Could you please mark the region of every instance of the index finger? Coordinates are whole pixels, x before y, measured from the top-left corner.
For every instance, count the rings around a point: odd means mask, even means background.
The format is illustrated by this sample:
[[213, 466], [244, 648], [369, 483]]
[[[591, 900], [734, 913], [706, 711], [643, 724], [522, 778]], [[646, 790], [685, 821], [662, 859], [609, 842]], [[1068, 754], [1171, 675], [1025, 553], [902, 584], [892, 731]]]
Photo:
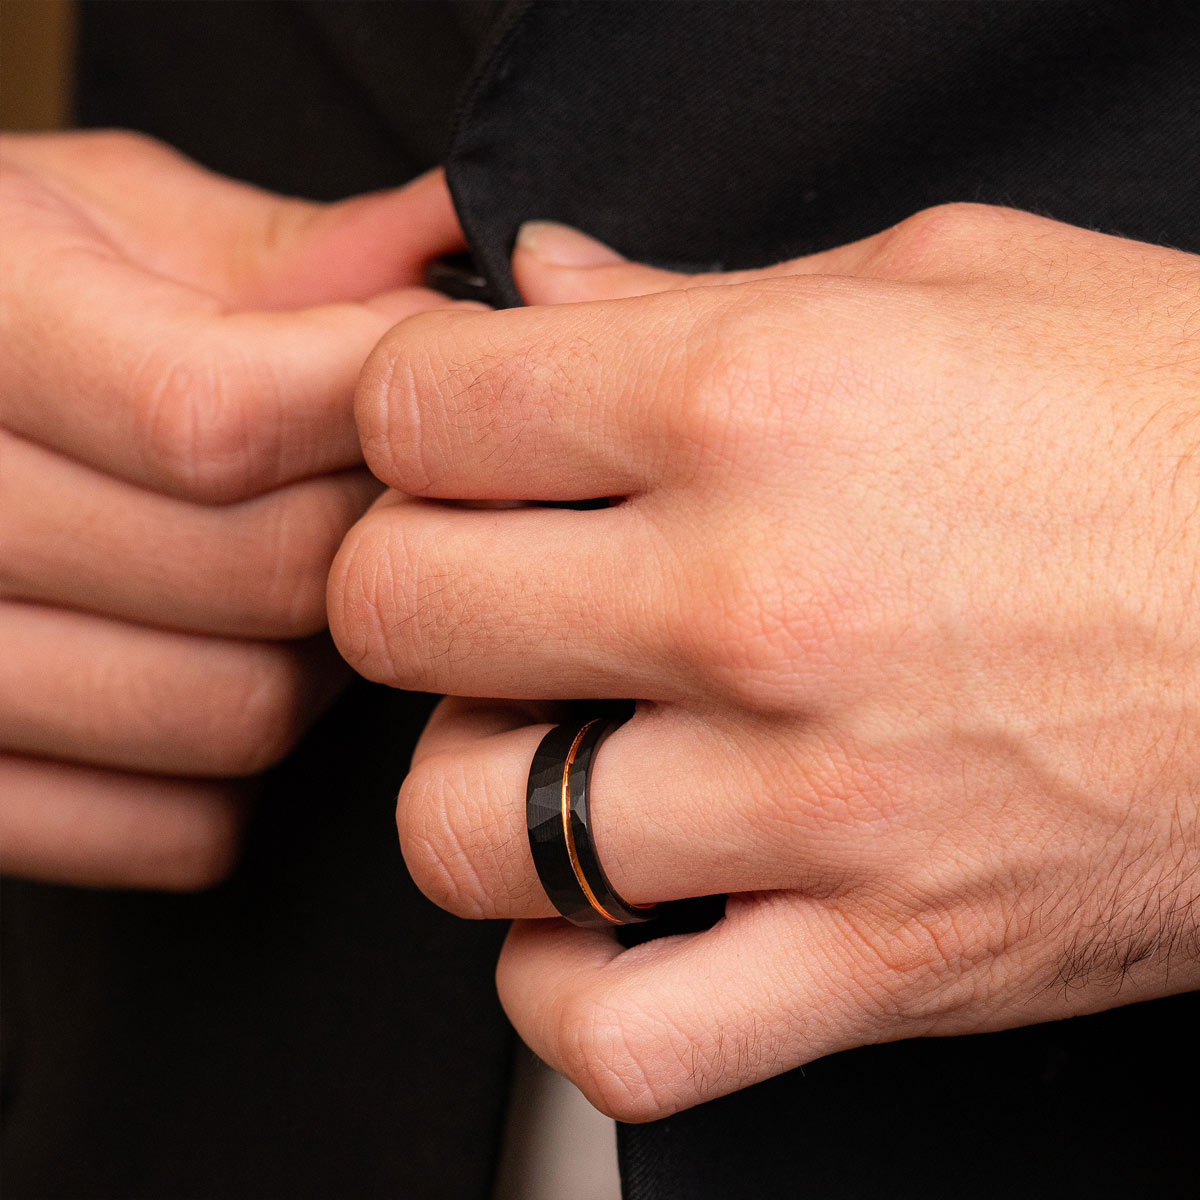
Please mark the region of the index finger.
[[695, 320], [690, 292], [667, 292], [631, 299], [485, 312], [441, 312], [411, 318], [390, 331], [366, 362], [356, 397], [356, 410], [365, 459], [377, 477], [403, 493], [436, 498], [565, 501], [628, 495], [652, 487], [673, 457], [672, 408], [688, 402], [685, 378]]

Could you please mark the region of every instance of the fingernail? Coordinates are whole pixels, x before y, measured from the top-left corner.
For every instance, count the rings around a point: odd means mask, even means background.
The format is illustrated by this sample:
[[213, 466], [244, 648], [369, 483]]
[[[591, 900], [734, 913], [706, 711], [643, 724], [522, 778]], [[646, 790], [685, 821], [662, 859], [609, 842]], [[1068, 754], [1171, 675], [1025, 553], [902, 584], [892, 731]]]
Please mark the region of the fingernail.
[[623, 257], [606, 245], [568, 226], [554, 222], [537, 220], [527, 222], [520, 227], [517, 238], [517, 245], [549, 265], [564, 267], [588, 268], [626, 261]]

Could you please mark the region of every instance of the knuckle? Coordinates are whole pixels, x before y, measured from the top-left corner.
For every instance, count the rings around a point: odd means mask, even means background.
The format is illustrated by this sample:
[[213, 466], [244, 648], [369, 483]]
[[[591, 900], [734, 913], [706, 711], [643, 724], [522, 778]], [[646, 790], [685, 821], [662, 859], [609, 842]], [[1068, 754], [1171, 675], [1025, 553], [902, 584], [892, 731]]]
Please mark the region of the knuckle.
[[243, 815], [241, 807], [233, 797], [212, 797], [201, 803], [189, 806], [186, 812], [161, 832], [155, 856], [155, 872], [160, 886], [179, 891], [197, 891], [217, 885], [228, 877], [236, 864], [241, 841]]
[[838, 625], [843, 615], [830, 590], [790, 576], [774, 562], [758, 562], [734, 548], [724, 555], [715, 555], [695, 568], [705, 585], [692, 590], [690, 599], [679, 606], [683, 618], [674, 638], [680, 653], [706, 685], [731, 699], [742, 709], [764, 715], [785, 714], [793, 709], [797, 694], [807, 694], [815, 675], [826, 669], [835, 653]]
[[[552, 336], [534, 334], [526, 338], [518, 351], [489, 337], [487, 321], [499, 320], [504, 314], [442, 313], [413, 316], [396, 327], [371, 358], [362, 376], [357, 401], [360, 432], [367, 463], [378, 476], [401, 491], [415, 495], [454, 495], [464, 441], [469, 442], [473, 459], [488, 458], [501, 465], [518, 442], [543, 426], [536, 418], [554, 410], [555, 401], [571, 395], [577, 404], [581, 390], [594, 373], [583, 368], [596, 356], [589, 340], [567, 327]], [[460, 322], [466, 322], [470, 338], [465, 340]]]
[[85, 165], [90, 169], [106, 171], [119, 169], [130, 161], [155, 156], [160, 157], [175, 156], [164, 143], [148, 134], [130, 129], [110, 127], [90, 130], [76, 130], [56, 135], [53, 142], [48, 139], [41, 139], [49, 154], [69, 154], [74, 163]]
[[123, 128], [103, 128], [94, 130], [79, 131], [72, 134], [80, 146], [88, 148], [96, 155], [111, 155], [118, 158], [134, 152], [157, 152], [166, 150], [164, 143], [145, 133], [136, 130]]
[[990, 967], [1005, 953], [1005, 932], [990, 930], [980, 916], [962, 903], [923, 904], [898, 913], [892, 898], [878, 898], [861, 902], [857, 911], [840, 914], [850, 936], [844, 944], [852, 961], [850, 970], [864, 1015], [890, 1027], [903, 1022], [923, 1028], [965, 1004], [978, 1003], [980, 990], [989, 988]]
[[921, 210], [900, 221], [881, 238], [871, 266], [880, 276], [901, 279], [917, 279], [943, 275], [970, 273], [993, 259], [1001, 245], [1011, 240], [1013, 228], [1027, 218], [1025, 213], [997, 206], [966, 202], [951, 202]]
[[222, 681], [219, 694], [213, 697], [216, 710], [212, 718], [213, 744], [219, 747], [217, 767], [222, 775], [233, 777], [255, 775], [280, 761], [295, 744], [302, 727], [304, 681], [300, 669], [280, 647], [260, 646], [247, 650], [239, 670]]
[[367, 674], [365, 667], [368, 649], [367, 630], [368, 615], [366, 609], [368, 594], [364, 592], [363, 561], [370, 551], [364, 544], [367, 522], [364, 518], [349, 530], [333, 558], [328, 577], [326, 591], [326, 603], [330, 633], [340, 655], [361, 674]]
[[355, 393], [355, 416], [365, 461], [369, 470], [378, 478], [407, 492], [418, 495], [419, 464], [414, 465], [413, 458], [420, 445], [421, 431], [421, 407], [417, 400], [418, 373], [414, 365], [418, 354], [418, 317], [410, 317], [388, 332], [372, 350], [361, 371]]
[[587, 994], [575, 991], [562, 1003], [557, 1042], [563, 1070], [597, 1109], [614, 1119], [628, 1123], [641, 1123], [665, 1117], [679, 1107], [663, 1077], [664, 1042], [652, 1023], [641, 1017], [636, 1008], [597, 1000]]
[[488, 887], [476, 863], [482, 855], [489, 855], [486, 826], [471, 817], [475, 792], [461, 764], [450, 755], [435, 755], [414, 767], [402, 784], [397, 811], [397, 827], [406, 864], [417, 886], [433, 903], [463, 918], [477, 919], [494, 916], [493, 889]]
[[[779, 457], [813, 449], [846, 423], [847, 404], [857, 390], [862, 367], [846, 360], [845, 339], [812, 337], [814, 302], [826, 298], [842, 284], [817, 277], [792, 276], [696, 290], [715, 294], [690, 301], [701, 309], [687, 324], [686, 346], [679, 360], [686, 364], [682, 387], [674, 381], [662, 403], [673, 455], [727, 474], [756, 478], [764, 471], [777, 469]], [[693, 293], [674, 293], [675, 303]]]
[[288, 639], [304, 638], [321, 632], [327, 625], [326, 601], [326, 570], [334, 552], [331, 546], [328, 553], [307, 555], [298, 561], [283, 555], [264, 563], [250, 599], [260, 623], [263, 636]]
[[343, 656], [360, 673], [373, 680], [411, 691], [452, 692], [465, 664], [482, 662], [491, 650], [494, 631], [489, 583], [464, 577], [454, 558], [430, 539], [407, 530], [402, 514], [384, 509], [377, 520], [357, 527], [338, 556], [332, 577], [330, 613], [335, 640]]
[[351, 530], [335, 558], [329, 581], [329, 625], [339, 651], [355, 670], [369, 679], [419, 691], [425, 675], [417, 653], [419, 609], [414, 600], [416, 581], [404, 533], [385, 513], [377, 520], [364, 520]]
[[274, 505], [253, 556], [246, 559], [250, 569], [251, 602], [263, 616], [266, 636], [300, 639], [319, 632], [327, 626], [326, 591], [332, 565], [339, 546], [357, 513], [341, 503], [303, 504], [289, 497]]
[[256, 430], [246, 397], [271, 385], [268, 380], [254, 380], [244, 363], [231, 356], [205, 350], [152, 354], [134, 380], [135, 422], [145, 460], [170, 490], [201, 503], [220, 503], [247, 499], [259, 490], [263, 472], [261, 431]]
[[455, 316], [440, 312], [419, 314], [406, 319], [388, 334], [368, 359], [360, 379], [355, 405], [366, 463], [377, 476], [405, 493], [420, 495], [435, 494], [453, 460], [447, 453], [445, 420], [427, 419], [451, 408], [469, 425], [472, 407], [487, 409], [500, 356], [478, 346], [465, 364]]
[[154, 748], [166, 773], [228, 779], [257, 774], [280, 760], [294, 746], [313, 707], [314, 686], [327, 690], [329, 683], [313, 674], [293, 646], [261, 642], [230, 642], [198, 647], [195, 670], [177, 670], [169, 676], [158, 670], [124, 679], [117, 686], [106, 664], [95, 664], [90, 678], [80, 681], [88, 696], [105, 698], [105, 728], [137, 731], [139, 744]]
[[[794, 882], [801, 878], [806, 895], [822, 899], [838, 895], [865, 881], [886, 851], [878, 851], [868, 840], [872, 835], [892, 832], [891, 818], [902, 790], [894, 782], [900, 775], [874, 764], [864, 764], [855, 756], [842, 750], [825, 730], [796, 735], [775, 754], [759, 754], [746, 769], [744, 790], [755, 798], [747, 823], [761, 841], [763, 861], [777, 860], [782, 876]], [[804, 856], [805, 866], [800, 875], [795, 868], [799, 856]], [[823, 847], [822, 853], [813, 852], [815, 844]]]
[[710, 310], [691, 320], [686, 348], [688, 377], [685, 387], [676, 390], [674, 404], [667, 408], [666, 417], [672, 444], [690, 447], [701, 461], [723, 463], [738, 461], [748, 430], [760, 425], [771, 403], [762, 366], [767, 357], [749, 295], [739, 294], [735, 303]]

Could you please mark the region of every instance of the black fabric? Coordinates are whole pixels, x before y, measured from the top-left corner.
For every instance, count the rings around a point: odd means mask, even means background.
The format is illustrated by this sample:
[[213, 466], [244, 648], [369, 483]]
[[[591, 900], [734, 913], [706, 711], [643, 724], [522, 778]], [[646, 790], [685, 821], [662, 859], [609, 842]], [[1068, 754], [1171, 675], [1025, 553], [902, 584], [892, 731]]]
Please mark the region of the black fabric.
[[1114, 1200], [1193, 1200], [1200, 1188], [1197, 1143], [1200, 1113], [1190, 1080], [1197, 1063], [1197, 996], [1186, 995], [1079, 1019], [969, 1038], [910, 1041], [835, 1055], [732, 1096], [647, 1127], [618, 1127], [626, 1200], [998, 1200], [1110, 1198]]
[[[495, 42], [458, 123], [449, 175], [476, 253], [505, 302], [516, 303], [506, 257], [517, 224], [535, 216], [572, 221], [636, 257], [681, 265], [752, 265], [867, 235], [925, 205], [956, 199], [1011, 203], [1077, 223], [1200, 250], [1200, 13], [1192, 2], [677, 3], [556, 1], [497, 5], [104, 3], [84, 6], [82, 115], [87, 122], [133, 125], [161, 135], [216, 168], [292, 193], [326, 198], [397, 182], [440, 156], [451, 126], [450, 103], [477, 45]], [[244, 864], [230, 884], [197, 898], [106, 894], [10, 883], [4, 885], [5, 1187], [14, 1200], [47, 1197], [485, 1197], [503, 1097], [507, 1043], [489, 980], [499, 929], [441, 917], [405, 883], [391, 825], [392, 800], [422, 708], [365, 685], [329, 717], [272, 781]], [[1193, 995], [1029, 1030], [854, 1051], [651, 1126], [621, 1129], [623, 1167], [631, 1200], [771, 1198], [1193, 1196], [1197, 998]]]
[[503, 303], [519, 303], [508, 267], [508, 252], [521, 220], [548, 217], [577, 225], [632, 257], [687, 269], [754, 266], [838, 245], [878, 231], [923, 207], [952, 200], [1007, 204], [1148, 241], [1200, 248], [1200, 174], [1197, 170], [1200, 14], [1191, 0], [942, 2], [642, 3], [637, 0], [541, 0], [516, 23], [471, 100], [453, 147], [450, 182], [478, 257]]
[[494, 996], [492, 973], [503, 929], [497, 924], [461, 922], [429, 905], [407, 878], [395, 839], [395, 795], [428, 702], [364, 684], [336, 708], [270, 782], [240, 868], [229, 882], [202, 895], [178, 896], [80, 890], [3, 881], [4, 1193], [8, 1200], [337, 1200], [355, 1198], [478, 1200], [488, 1195], [507, 1091], [510, 1038]]
[[130, 126], [163, 138], [216, 170], [288, 194], [328, 200], [397, 183], [444, 158], [458, 95], [495, 14], [491, 0], [468, 0], [464, 3], [382, 3], [375, 0], [86, 0], [81, 5], [78, 106], [81, 124]]

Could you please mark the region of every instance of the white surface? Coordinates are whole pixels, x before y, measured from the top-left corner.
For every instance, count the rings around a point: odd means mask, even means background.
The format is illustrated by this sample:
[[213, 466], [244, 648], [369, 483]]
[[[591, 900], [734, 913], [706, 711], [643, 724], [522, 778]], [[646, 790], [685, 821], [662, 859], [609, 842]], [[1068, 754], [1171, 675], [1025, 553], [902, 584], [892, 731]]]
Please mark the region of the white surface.
[[502, 1156], [494, 1200], [621, 1200], [614, 1122], [594, 1109], [574, 1085], [542, 1063], [525, 1047], [519, 1046]]

